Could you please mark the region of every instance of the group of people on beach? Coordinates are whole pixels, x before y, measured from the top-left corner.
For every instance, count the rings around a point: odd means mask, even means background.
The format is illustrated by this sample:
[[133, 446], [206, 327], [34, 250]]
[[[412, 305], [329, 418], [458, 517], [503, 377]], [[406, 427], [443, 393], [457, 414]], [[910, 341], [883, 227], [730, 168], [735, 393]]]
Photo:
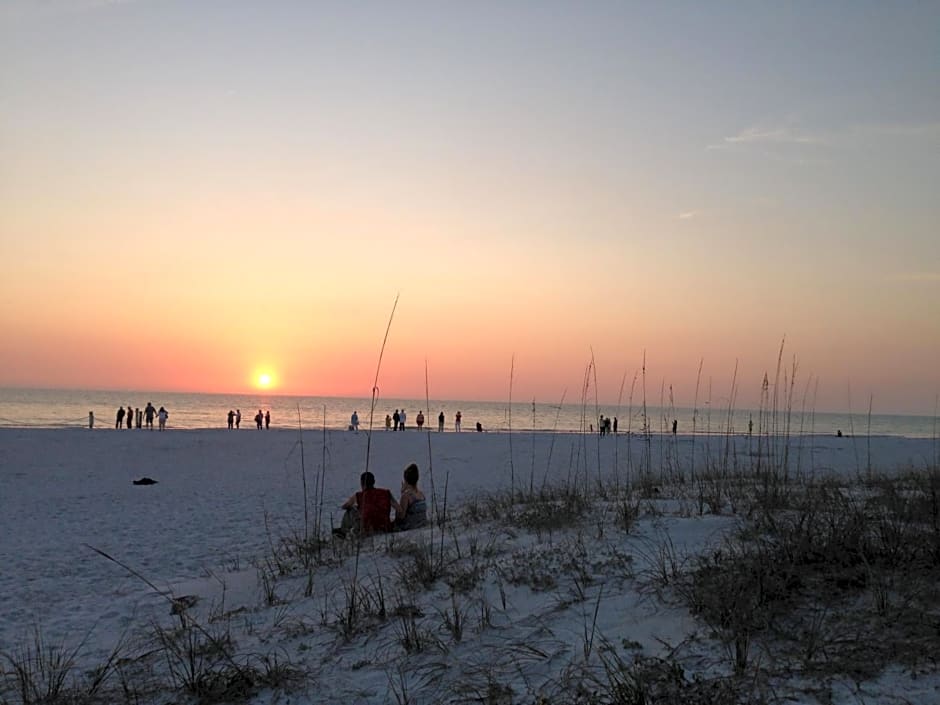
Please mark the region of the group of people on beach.
[[605, 417], [602, 413], [599, 417], [599, 435], [609, 435], [612, 431], [615, 435], [618, 430], [618, 421], [617, 417], [614, 417], [612, 422], [610, 417]]
[[[116, 413], [115, 429], [125, 428], [130, 429], [140, 429], [145, 427], [153, 431], [153, 423], [155, 416], [158, 420], [159, 430], [164, 432], [169, 413], [162, 405], [158, 411], [149, 401], [144, 409], [134, 408], [129, 403], [126, 410], [122, 405]], [[93, 427], [93, 413], [89, 412], [89, 424]]]
[[[257, 429], [269, 429], [271, 418], [269, 409], [263, 412], [260, 408], [254, 418]], [[239, 429], [242, 416], [240, 409], [232, 410], [230, 409], [227, 415], [227, 429]]]
[[[334, 529], [334, 534], [341, 537], [349, 535], [368, 535], [393, 531], [404, 531], [424, 527], [427, 522], [427, 506], [425, 494], [418, 488], [419, 470], [415, 463], [411, 463], [404, 469], [400, 497], [397, 501], [390, 490], [375, 486], [375, 475], [369, 471], [363, 472], [360, 477], [361, 489], [353, 494], [340, 506], [345, 511], [339, 528]], [[395, 512], [394, 520], [390, 515], [393, 508]]]
[[[395, 409], [393, 414], [387, 414], [385, 418], [385, 430], [406, 431], [407, 413], [405, 409]], [[415, 419], [416, 427], [419, 430], [423, 430], [424, 424], [426, 419], [422, 410], [419, 410]], [[446, 418], [442, 409], [437, 417], [438, 423], [437, 429], [439, 433], [444, 431]], [[461, 429], [462, 413], [458, 410], [455, 415], [454, 420], [455, 431], [460, 433]], [[356, 422], [350, 426], [351, 431], [355, 425], [355, 430], [358, 430], [358, 421], [357, 414], [354, 412], [353, 417]]]

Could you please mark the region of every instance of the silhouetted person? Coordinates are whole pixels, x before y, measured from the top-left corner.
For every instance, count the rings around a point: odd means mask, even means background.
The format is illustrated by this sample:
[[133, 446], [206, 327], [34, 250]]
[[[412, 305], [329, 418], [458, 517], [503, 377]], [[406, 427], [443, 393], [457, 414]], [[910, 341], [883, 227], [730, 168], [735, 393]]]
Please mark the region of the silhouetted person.
[[238, 429], [240, 428], [241, 414], [240, 409], [236, 409], [235, 422], [235, 428]]
[[393, 414], [392, 418], [394, 426], [394, 430], [397, 432], [399, 430], [401, 417], [400, 418], [400, 413], [398, 409], [396, 409]]
[[227, 415], [227, 429], [234, 429], [234, 423], [235, 415], [234, 411], [230, 410]]
[[151, 430], [153, 429], [153, 421], [156, 411], [151, 402], [148, 402], [144, 410], [145, 419], [147, 428]]
[[386, 431], [391, 430], [392, 418], [388, 413], [385, 418], [385, 427]]
[[352, 430], [356, 433], [358, 433], [359, 427], [359, 421], [358, 412], [354, 410], [351, 416], [350, 421], [350, 430]]
[[419, 410], [416, 419], [416, 423], [419, 430], [423, 429], [423, 426], [425, 419], [423, 411]]
[[270, 428], [270, 412], [271, 411], [267, 410], [264, 417], [265, 423], [265, 428], [268, 429]]
[[141, 429], [143, 424], [143, 412], [139, 408], [135, 408], [136, 426], [137, 429]]
[[158, 412], [158, 417], [159, 431], [164, 431], [166, 427], [166, 423], [168, 418], [168, 412], [162, 405]]
[[615, 434], [617, 434], [618, 426], [618, 421], [617, 417], [614, 417], [612, 426], [614, 435]]
[[462, 415], [458, 409], [455, 416], [455, 431], [460, 433], [461, 429], [461, 425]]
[[257, 429], [259, 430], [263, 429], [263, 415], [261, 410], [259, 409], [257, 413], [254, 418], [256, 425]]
[[843, 438], [843, 434], [840, 428], [837, 432], [836, 436], [841, 438], [842, 436]]
[[748, 436], [752, 435], [753, 426], [753, 422], [752, 418], [749, 418], [748, 429]]
[[673, 419], [672, 424], [672, 434], [676, 436], [677, 430], [677, 419]]
[[400, 413], [400, 427], [401, 431], [406, 431], [406, 412], [403, 408]]
[[438, 418], [438, 431], [441, 432], [444, 430], [445, 416], [443, 411], [440, 411]]
[[482, 432], [483, 430], [483, 428], [481, 422], [477, 422], [476, 425], [476, 431], [478, 432]]
[[116, 421], [115, 428], [118, 429], [122, 428], [126, 412], [122, 405], [117, 412], [116, 417]]

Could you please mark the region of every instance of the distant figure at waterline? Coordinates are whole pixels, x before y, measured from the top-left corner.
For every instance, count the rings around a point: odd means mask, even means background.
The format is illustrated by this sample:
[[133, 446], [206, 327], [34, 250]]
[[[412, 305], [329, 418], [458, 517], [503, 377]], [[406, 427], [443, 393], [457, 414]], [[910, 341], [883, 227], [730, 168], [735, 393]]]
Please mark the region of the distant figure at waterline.
[[148, 401], [148, 402], [144, 410], [145, 419], [147, 428], [151, 430], [153, 429], [153, 420], [157, 410], [153, 407], [152, 403]]

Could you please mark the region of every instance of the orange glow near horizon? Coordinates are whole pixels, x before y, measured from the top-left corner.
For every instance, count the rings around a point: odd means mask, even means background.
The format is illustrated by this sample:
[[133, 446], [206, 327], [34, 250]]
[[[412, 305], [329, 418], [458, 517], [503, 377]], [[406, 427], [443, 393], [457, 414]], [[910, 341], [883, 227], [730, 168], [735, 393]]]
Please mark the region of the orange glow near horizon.
[[[640, 15], [627, 3], [570, 5], [514, 4], [505, 16], [471, 2], [463, 13], [427, 13], [417, 5], [374, 14], [297, 2], [280, 12], [258, 12], [249, 4], [8, 0], [0, 5], [0, 77], [5, 105], [0, 121], [0, 386], [369, 398], [375, 384], [382, 398], [608, 403], [625, 402], [759, 406], [762, 378], [787, 380], [787, 400], [829, 411], [869, 405], [878, 411], [933, 413], [940, 403], [940, 242], [937, 238], [940, 116], [924, 98], [936, 94], [935, 8], [926, 4], [905, 14], [908, 32], [898, 32], [889, 6], [844, 21], [821, 2], [795, 12], [806, 26], [833, 27], [806, 39], [810, 57], [853, 56], [806, 90], [803, 62], [769, 43], [757, 62], [745, 26], [776, 26], [775, 4], [740, 11], [711, 6], [693, 23], [679, 23], [653, 3]], [[859, 123], [858, 107], [880, 93], [895, 97], [878, 106]], [[414, 37], [441, 37], [415, 51]], [[503, 29], [525, 24], [525, 38]], [[734, 100], [714, 100], [735, 85]]]

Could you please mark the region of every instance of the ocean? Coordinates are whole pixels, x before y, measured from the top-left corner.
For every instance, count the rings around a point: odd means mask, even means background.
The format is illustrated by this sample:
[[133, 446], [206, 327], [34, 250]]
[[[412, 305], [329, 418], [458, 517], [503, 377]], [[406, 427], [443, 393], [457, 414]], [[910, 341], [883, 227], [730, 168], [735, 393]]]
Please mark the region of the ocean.
[[[789, 415], [779, 409], [776, 415], [752, 409], [732, 409], [706, 404], [697, 409], [647, 406], [645, 416], [639, 404], [610, 405], [516, 402], [492, 401], [437, 400], [378, 398], [371, 423], [374, 430], [385, 430], [385, 416], [397, 409], [407, 410], [407, 427], [414, 430], [418, 411], [425, 410], [425, 426], [436, 430], [439, 412], [445, 412], [445, 431], [453, 432], [455, 412], [461, 411], [463, 432], [473, 431], [478, 421], [486, 432], [589, 432], [598, 428], [598, 415], [618, 418], [618, 432], [642, 433], [645, 419], [651, 433], [671, 433], [672, 419], [676, 420], [678, 434], [725, 434], [730, 429], [732, 433], [748, 433], [749, 422], [753, 422], [752, 433], [791, 434], [833, 434], [937, 438], [940, 427], [937, 417], [929, 416], [823, 412], [795, 409]], [[263, 393], [239, 395], [160, 392], [31, 389], [0, 389], [0, 427], [88, 428], [90, 411], [95, 417], [95, 429], [113, 429], [118, 407], [144, 408], [148, 401], [169, 411], [168, 429], [226, 429], [228, 410], [242, 410], [241, 430], [255, 428], [253, 418], [258, 411], [270, 411], [272, 428], [347, 429], [352, 412], [358, 412], [361, 431], [370, 428], [371, 398], [283, 396]]]

